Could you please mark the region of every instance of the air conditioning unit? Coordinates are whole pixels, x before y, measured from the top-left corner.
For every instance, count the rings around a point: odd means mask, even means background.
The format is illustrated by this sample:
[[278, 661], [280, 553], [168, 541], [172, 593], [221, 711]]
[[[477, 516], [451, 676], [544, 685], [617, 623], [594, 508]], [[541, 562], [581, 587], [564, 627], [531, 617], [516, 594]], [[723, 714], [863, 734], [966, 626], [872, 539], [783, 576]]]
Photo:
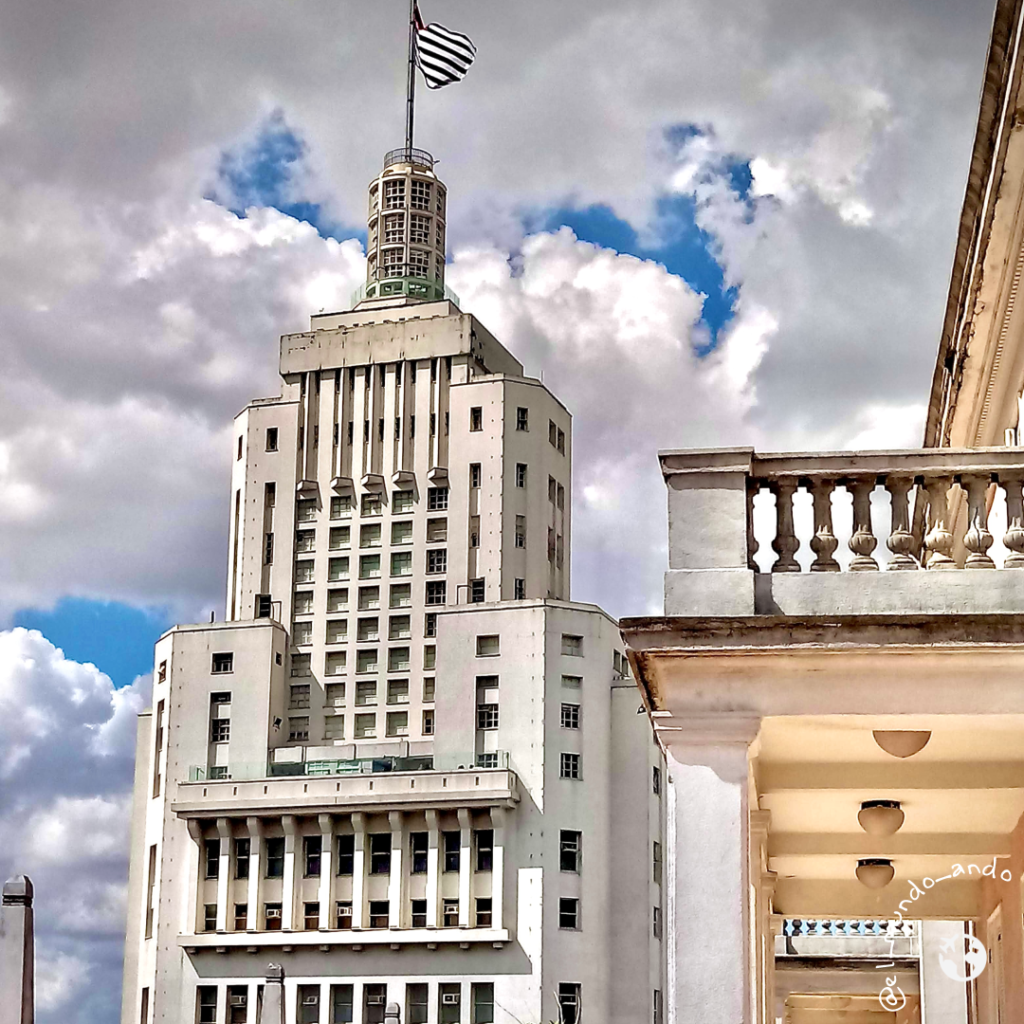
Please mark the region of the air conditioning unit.
[[244, 994], [233, 994], [229, 996], [229, 1005], [234, 1006], [243, 1007], [247, 1005], [247, 996]]
[[371, 995], [366, 998], [367, 1005], [384, 1005], [385, 1001], [385, 997], [382, 995]]
[[353, 908], [350, 906], [342, 906], [338, 908], [338, 917], [353, 917]]
[[459, 1005], [459, 995], [455, 993], [443, 993], [441, 1001], [443, 1005]]
[[319, 996], [316, 994], [310, 994], [303, 997], [302, 1004], [305, 1005], [318, 1005], [319, 1001]]

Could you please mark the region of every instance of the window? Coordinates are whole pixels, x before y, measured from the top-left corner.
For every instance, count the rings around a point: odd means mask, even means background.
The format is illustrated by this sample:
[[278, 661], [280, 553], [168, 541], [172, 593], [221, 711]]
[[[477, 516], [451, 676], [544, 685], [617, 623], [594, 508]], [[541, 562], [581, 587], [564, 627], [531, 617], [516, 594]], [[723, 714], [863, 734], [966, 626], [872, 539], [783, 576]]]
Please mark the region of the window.
[[583, 653], [582, 649], [583, 643], [583, 637], [578, 635], [562, 634], [561, 643], [561, 652], [563, 655], [581, 657]]
[[514, 543], [516, 548], [524, 549], [526, 546], [526, 516], [517, 514], [515, 518], [515, 526]]
[[652, 848], [652, 865], [653, 881], [658, 884], [662, 884], [663, 872], [662, 850], [660, 842], [654, 841]]
[[581, 688], [583, 680], [582, 676], [574, 675], [568, 675], [562, 674], [562, 686], [572, 688]]
[[383, 240], [385, 244], [401, 244], [404, 240], [404, 213], [392, 213], [384, 216], [383, 221]]
[[427, 551], [427, 572], [433, 574], [447, 572], [447, 550], [443, 548], [441, 549], [431, 549]]
[[556, 500], [556, 493], [557, 487], [555, 479], [549, 475], [548, 480], [548, 499], [550, 503], [554, 504]]
[[413, 522], [406, 520], [393, 522], [391, 528], [391, 545], [407, 545], [412, 543], [413, 539]]
[[487, 928], [491, 927], [492, 921], [492, 902], [491, 898], [476, 898], [476, 916], [475, 927]]
[[498, 705], [493, 703], [487, 703], [478, 705], [477, 712], [477, 728], [481, 730], [490, 730], [498, 728], [499, 720], [499, 714]]
[[575, 898], [566, 898], [564, 897], [559, 899], [559, 929], [577, 930], [579, 927], [579, 900]]
[[293, 654], [291, 658], [290, 673], [292, 677], [305, 677], [311, 675], [311, 654]]
[[496, 688], [499, 684], [499, 675], [481, 675], [476, 677], [476, 685], [478, 689]]
[[389, 618], [389, 629], [388, 636], [390, 640], [410, 639], [411, 635], [411, 617], [408, 615], [396, 615]]
[[315, 530], [300, 530], [296, 532], [296, 551], [304, 553], [314, 552], [315, 548]]
[[345, 674], [347, 667], [347, 651], [334, 651], [328, 652], [325, 656], [325, 674], [329, 676]]
[[353, 874], [354, 866], [354, 835], [348, 834], [338, 835], [337, 852], [337, 866], [336, 873], [340, 876], [349, 876]]
[[557, 449], [561, 454], [565, 454], [565, 435], [564, 430], [558, 429], [557, 434]]
[[469, 465], [470, 487], [475, 489], [481, 487], [482, 475], [481, 463], [473, 463]]
[[378, 617], [366, 617], [358, 619], [357, 625], [357, 640], [360, 642], [375, 641], [379, 638], [379, 621]]
[[411, 513], [413, 510], [413, 503], [414, 493], [410, 490], [403, 490], [392, 492], [392, 506], [393, 514], [400, 514]]
[[360, 548], [373, 548], [381, 546], [381, 524], [366, 524], [361, 527], [360, 534]]
[[405, 206], [405, 178], [398, 178], [400, 179], [389, 180], [384, 183], [384, 208], [387, 209], [399, 208]]
[[[328, 577], [330, 581], [337, 581], [349, 579], [350, 567], [350, 561], [348, 557], [335, 557], [329, 559], [328, 566]], [[379, 564], [379, 556], [375, 556], [377, 557]], [[366, 559], [361, 559], [361, 562]]]
[[557, 445], [557, 428], [554, 421], [549, 420], [549, 442], [553, 447]]
[[149, 987], [144, 987], [141, 991], [140, 1014], [140, 1024], [149, 1024]]
[[330, 504], [330, 518], [335, 519], [342, 518], [351, 514], [352, 502], [352, 498], [349, 494], [342, 496], [332, 496]]
[[558, 989], [558, 999], [560, 1010], [560, 1018], [561, 1024], [578, 1024], [581, 999], [581, 986], [577, 983], [560, 983]]
[[549, 527], [547, 533], [547, 556], [549, 561], [554, 560], [556, 552], [556, 535], [553, 528]]
[[441, 983], [438, 987], [439, 1011], [438, 1020], [440, 1024], [458, 1024], [461, 1020], [461, 983]]
[[367, 494], [362, 497], [361, 514], [363, 517], [382, 515], [382, 497], [378, 494]]
[[296, 513], [297, 521], [302, 522], [315, 522], [317, 510], [315, 499], [299, 499], [296, 504]]
[[387, 682], [387, 704], [404, 704], [409, 702], [409, 683], [408, 679], [394, 679]]
[[308, 621], [302, 622], [294, 622], [292, 629], [292, 641], [294, 645], [306, 645], [312, 643], [312, 622]]
[[282, 903], [266, 903], [264, 906], [264, 921], [266, 930], [281, 930], [282, 926]]
[[303, 836], [304, 873], [304, 877], [320, 877], [321, 871], [322, 836]]
[[559, 510], [564, 510], [565, 500], [565, 489], [563, 485], [559, 484], [557, 490], [557, 499], [556, 503]]
[[273, 532], [267, 532], [265, 536], [264, 564], [269, 565], [273, 565], [274, 543], [274, 536]]
[[662, 994], [660, 990], [653, 990], [653, 1024], [663, 1024], [663, 1011]]
[[429, 606], [434, 605], [443, 605], [446, 600], [446, 581], [442, 580], [426, 581], [425, 603]]
[[461, 849], [461, 835], [460, 830], [442, 831], [444, 855], [444, 872], [458, 872], [460, 867]]
[[[319, 1007], [319, 999], [320, 985], [298, 985], [297, 990], [296, 1024], [319, 1024], [320, 1020]], [[306, 908], [319, 905], [313, 904], [306, 904]], [[318, 927], [314, 923], [313, 928]], [[307, 929], [311, 926], [307, 924]]]
[[350, 543], [351, 533], [351, 528], [348, 526], [341, 526], [337, 527], [332, 527], [329, 532], [329, 548], [333, 550], [348, 547]]
[[476, 872], [491, 871], [493, 863], [493, 829], [481, 829], [474, 832], [476, 848]]
[[431, 196], [431, 185], [429, 182], [413, 179], [411, 182], [411, 207], [421, 209], [429, 209]]
[[477, 578], [470, 581], [470, 586], [469, 593], [470, 603], [482, 603], [485, 599], [485, 578]]
[[312, 591], [299, 591], [295, 593], [295, 615], [302, 615], [311, 614], [313, 610], [313, 595]]
[[[411, 874], [426, 874], [428, 869], [428, 850], [429, 832], [411, 832], [410, 837]], [[424, 905], [424, 915], [426, 910]]]
[[429, 638], [436, 637], [437, 633], [437, 613], [426, 613], [424, 620], [424, 636]]
[[448, 487], [430, 487], [428, 490], [428, 511], [445, 511], [448, 507]]
[[314, 561], [311, 559], [305, 559], [295, 561], [295, 574], [294, 579], [296, 583], [311, 583], [314, 579]]
[[325, 715], [324, 724], [324, 740], [344, 740], [345, 736], [344, 726], [345, 722], [344, 715]]
[[408, 711], [402, 711], [400, 712], [389, 712], [386, 716], [386, 735], [390, 737], [408, 736]]
[[217, 986], [198, 986], [197, 991], [197, 1024], [217, 1024]]
[[204, 849], [205, 877], [209, 879], [219, 878], [220, 839], [207, 839], [204, 844]]
[[357, 673], [369, 673], [378, 671], [378, 651], [375, 649], [357, 651], [357, 662], [356, 669]]
[[[304, 930], [316, 930], [320, 927], [319, 916], [319, 902], [304, 902]], [[319, 875], [319, 866], [317, 872]], [[305, 988], [306, 986], [300, 987]]]
[[565, 729], [579, 729], [580, 725], [580, 705], [571, 703], [561, 703], [561, 727]]
[[356, 697], [355, 702], [357, 706], [367, 705], [376, 703], [376, 688], [377, 684], [375, 680], [367, 680], [365, 681], [358, 681], [356, 685]]
[[229, 652], [223, 653], [216, 653], [212, 655], [212, 664], [211, 673], [216, 674], [229, 673], [233, 671], [233, 653]]
[[242, 458], [243, 452], [243, 437], [239, 436], [237, 440], [237, 450], [236, 459], [239, 460]]
[[375, 874], [389, 874], [391, 864], [391, 833], [369, 833], [370, 861], [370, 873]]
[[293, 684], [290, 688], [289, 708], [297, 709], [310, 707], [310, 684]]
[[[470, 410], [470, 431], [474, 432], [482, 430], [482, 407], [472, 407]], [[480, 486], [478, 484], [474, 486]]]
[[397, 647], [388, 649], [388, 672], [399, 672], [408, 671], [410, 666], [410, 647]]
[[659, 767], [655, 766], [652, 769], [652, 789], [654, 794], [660, 796], [661, 792], [661, 771]]
[[248, 904], [243, 903], [234, 905], [234, 931], [246, 931], [248, 927]]
[[391, 576], [412, 576], [412, 551], [405, 551], [403, 552], [393, 552], [390, 557], [390, 572]]
[[427, 543], [444, 543], [447, 539], [447, 519], [443, 518], [433, 518], [427, 520]]
[[[409, 983], [406, 987], [406, 1024], [427, 1024], [428, 1018], [428, 983]], [[425, 927], [426, 913], [426, 900], [413, 900], [413, 927]], [[421, 915], [416, 914], [415, 907], [418, 903], [423, 905]], [[419, 915], [423, 920], [422, 924], [416, 924]]]
[[581, 755], [577, 753], [566, 753], [564, 752], [560, 754], [560, 778], [578, 780], [581, 778]]
[[521, 578], [514, 578], [514, 600], [526, 600], [526, 594], [525, 579]]
[[304, 742], [309, 740], [309, 716], [297, 716], [295, 717], [290, 717], [288, 721], [289, 731], [288, 742]]
[[528, 431], [528, 409], [524, 407], [518, 407], [516, 413], [516, 431]]
[[267, 838], [265, 843], [266, 861], [265, 878], [278, 878], [283, 877], [284, 855], [284, 837]]
[[379, 578], [381, 573], [381, 559], [380, 555], [365, 555], [360, 557], [359, 564], [359, 573], [360, 579], [366, 579]]
[[571, 830], [561, 830], [559, 842], [560, 856], [560, 871], [580, 874], [582, 836], [582, 832]]
[[226, 718], [211, 719], [211, 726], [210, 741], [213, 743], [228, 742], [230, 738], [230, 719]]
[[387, 984], [365, 984], [364, 989], [364, 1007], [363, 1024], [381, 1024], [384, 1020], [385, 1005], [387, 998]]
[[515, 473], [515, 484], [517, 488], [525, 488], [527, 481], [527, 465], [522, 463], [517, 463]]
[[469, 546], [474, 549], [480, 547], [480, 516], [470, 516], [470, 523]]
[[498, 656], [500, 653], [500, 635], [477, 635], [476, 640], [476, 657], [485, 657]]
[[376, 609], [380, 607], [380, 592], [379, 587], [359, 587], [358, 611], [363, 611]]
[[358, 714], [355, 716], [354, 729], [354, 739], [361, 739], [374, 738], [376, 735], [376, 716], [373, 714]]
[[346, 619], [328, 619], [326, 625], [325, 639], [327, 644], [336, 644], [346, 642], [348, 635]]
[[250, 855], [250, 838], [239, 838], [234, 841], [235, 855], [235, 879], [248, 879], [249, 875]]
[[[351, 929], [353, 916], [351, 901], [337, 901], [335, 919], [337, 929]], [[351, 874], [350, 870], [347, 874]]]
[[423, 694], [422, 698], [424, 702], [433, 702], [435, 698], [435, 677], [428, 677], [423, 680]]
[[661, 909], [657, 906], [652, 906], [652, 925], [653, 937], [660, 940], [662, 937], [662, 928]]
[[389, 900], [371, 900], [369, 903], [369, 923], [371, 928], [387, 928], [389, 925]]
[[459, 900], [456, 898], [447, 898], [442, 900], [442, 909], [443, 927], [459, 927]]
[[436, 646], [432, 645], [426, 645], [423, 649], [423, 669], [429, 671], [433, 671], [436, 666]]
[[347, 607], [348, 601], [348, 588], [333, 588], [328, 590], [327, 599], [327, 610], [329, 613], [341, 611]]

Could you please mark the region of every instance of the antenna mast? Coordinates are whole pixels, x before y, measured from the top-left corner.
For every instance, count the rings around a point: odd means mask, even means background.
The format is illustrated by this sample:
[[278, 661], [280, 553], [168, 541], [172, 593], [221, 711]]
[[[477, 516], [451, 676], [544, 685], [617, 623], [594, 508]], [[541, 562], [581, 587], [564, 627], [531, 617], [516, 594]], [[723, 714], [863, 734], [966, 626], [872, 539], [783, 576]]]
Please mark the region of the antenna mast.
[[410, 0], [409, 9], [409, 31], [407, 87], [406, 130], [406, 149], [411, 152], [413, 145], [415, 82], [415, 58], [416, 0]]

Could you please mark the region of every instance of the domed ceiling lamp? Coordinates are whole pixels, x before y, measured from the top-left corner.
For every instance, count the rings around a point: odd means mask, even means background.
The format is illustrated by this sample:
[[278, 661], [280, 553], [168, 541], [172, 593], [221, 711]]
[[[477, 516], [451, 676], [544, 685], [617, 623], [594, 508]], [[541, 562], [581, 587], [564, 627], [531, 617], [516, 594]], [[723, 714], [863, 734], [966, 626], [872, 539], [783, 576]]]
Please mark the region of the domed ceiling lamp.
[[856, 878], [869, 889], [882, 889], [891, 882], [894, 876], [894, 870], [891, 860], [879, 858], [859, 859], [856, 870]]
[[905, 815], [898, 801], [886, 800], [871, 800], [862, 803], [858, 816], [858, 821], [864, 831], [873, 836], [889, 836], [894, 834], [903, 826]]
[[896, 731], [874, 730], [873, 736], [878, 746], [890, 755], [901, 758], [906, 758], [914, 755], [924, 748], [930, 740], [931, 731], [916, 731], [900, 730]]

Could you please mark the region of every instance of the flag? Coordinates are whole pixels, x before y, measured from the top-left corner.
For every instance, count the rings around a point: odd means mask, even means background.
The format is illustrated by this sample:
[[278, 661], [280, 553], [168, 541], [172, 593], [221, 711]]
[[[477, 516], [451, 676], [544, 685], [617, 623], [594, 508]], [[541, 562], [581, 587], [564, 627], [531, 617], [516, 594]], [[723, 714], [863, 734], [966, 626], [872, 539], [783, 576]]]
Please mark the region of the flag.
[[417, 5], [415, 9], [415, 49], [416, 63], [422, 72], [428, 88], [437, 89], [462, 79], [475, 58], [476, 48], [468, 36], [448, 29], [436, 23], [424, 25]]

